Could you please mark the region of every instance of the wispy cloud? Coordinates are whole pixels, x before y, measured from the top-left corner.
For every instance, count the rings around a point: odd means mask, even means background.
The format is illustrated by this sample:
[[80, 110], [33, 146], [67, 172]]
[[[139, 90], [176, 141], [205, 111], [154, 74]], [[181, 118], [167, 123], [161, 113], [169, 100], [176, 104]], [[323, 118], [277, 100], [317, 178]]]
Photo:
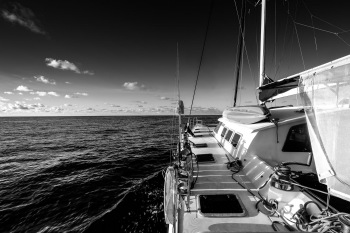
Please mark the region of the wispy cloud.
[[54, 92], [48, 92], [47, 94], [49, 95], [56, 96], [56, 97], [60, 96], [58, 93]]
[[11, 109], [15, 109], [13, 110], [18, 109], [25, 110], [29, 110], [29, 107], [24, 104], [16, 103], [14, 104], [8, 104], [8, 107]]
[[34, 76], [34, 79], [36, 79], [36, 81], [41, 82], [47, 84], [56, 85], [56, 82], [54, 80], [50, 80], [46, 78], [43, 76]]
[[70, 94], [65, 95], [65, 98], [69, 99], [70, 98], [78, 98], [82, 96], [88, 96], [88, 93], [83, 93], [77, 92], [72, 94], [68, 95]]
[[88, 93], [83, 93], [77, 92], [75, 93], [74, 94], [74, 95], [87, 96], [88, 96]]
[[9, 99], [4, 98], [0, 96], [0, 102], [10, 101], [9, 100]]
[[86, 70], [82, 71], [73, 63], [66, 60], [58, 60], [51, 58], [46, 58], [45, 61], [47, 66], [49, 66], [57, 69], [74, 71], [75, 73], [82, 74], [94, 75], [94, 73], [90, 71]]
[[35, 92], [30, 92], [30, 94], [34, 94], [32, 95], [36, 94], [40, 96], [46, 96], [47, 94], [47, 92], [41, 91], [37, 91]]
[[[194, 107], [193, 106], [192, 111], [194, 114], [207, 115], [218, 115], [222, 114], [222, 110], [219, 109], [215, 107]], [[190, 109], [189, 108], [185, 108], [185, 114], [188, 110], [189, 113]]]
[[35, 92], [31, 92], [29, 93], [35, 95], [35, 94], [42, 97], [45, 96], [49, 95], [57, 97], [61, 96], [57, 93], [52, 91], [51, 92], [41, 91], [37, 91]]
[[146, 101], [136, 101], [136, 103], [144, 104], [148, 104], [147, 103]]
[[40, 23], [34, 14], [30, 9], [23, 6], [18, 3], [16, 3], [11, 5], [12, 9], [10, 10], [2, 10], [1, 14], [4, 19], [12, 23], [17, 24], [24, 27], [33, 32], [36, 33], [45, 35], [47, 33], [36, 24]]
[[19, 86], [14, 90], [21, 91], [26, 91], [24, 92], [33, 91], [31, 90], [26, 86], [21, 85]]
[[4, 92], [4, 94], [6, 94], [11, 95], [15, 93], [8, 91]]
[[46, 111], [51, 112], [59, 113], [63, 111], [64, 109], [61, 107], [55, 106], [53, 107], [52, 107], [46, 110]]
[[169, 97], [165, 97], [163, 96], [159, 98], [162, 100], [170, 100], [170, 98]]
[[40, 103], [35, 103], [37, 104], [33, 104], [27, 105], [31, 108], [41, 108], [46, 106]]
[[128, 90], [133, 91], [140, 90], [145, 88], [145, 85], [141, 84], [138, 84], [138, 82], [125, 82], [123, 85], [124, 88]]

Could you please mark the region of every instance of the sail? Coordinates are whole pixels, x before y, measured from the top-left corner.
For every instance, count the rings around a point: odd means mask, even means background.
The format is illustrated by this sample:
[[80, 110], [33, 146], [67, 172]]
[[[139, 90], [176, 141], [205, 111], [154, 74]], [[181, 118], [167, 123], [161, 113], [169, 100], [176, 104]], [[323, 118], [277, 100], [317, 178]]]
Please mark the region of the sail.
[[310, 72], [301, 76], [299, 85], [300, 91], [299, 97], [304, 105], [313, 152], [317, 171], [320, 182], [326, 183], [331, 194], [346, 200], [350, 201], [350, 128], [350, 60], [345, 64], [335, 64], [327, 69], [312, 73]]

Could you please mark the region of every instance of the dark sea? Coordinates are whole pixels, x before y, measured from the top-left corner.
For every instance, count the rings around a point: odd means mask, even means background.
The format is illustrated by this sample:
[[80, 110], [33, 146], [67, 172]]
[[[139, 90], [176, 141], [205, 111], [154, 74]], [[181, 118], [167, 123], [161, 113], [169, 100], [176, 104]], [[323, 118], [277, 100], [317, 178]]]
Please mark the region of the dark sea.
[[[163, 214], [163, 171], [169, 165], [171, 149], [175, 148], [176, 140], [177, 117], [171, 116], [113, 116], [109, 117], [0, 117], [0, 232], [153, 232], [166, 232]], [[219, 116], [199, 116], [207, 123], [215, 123]]]

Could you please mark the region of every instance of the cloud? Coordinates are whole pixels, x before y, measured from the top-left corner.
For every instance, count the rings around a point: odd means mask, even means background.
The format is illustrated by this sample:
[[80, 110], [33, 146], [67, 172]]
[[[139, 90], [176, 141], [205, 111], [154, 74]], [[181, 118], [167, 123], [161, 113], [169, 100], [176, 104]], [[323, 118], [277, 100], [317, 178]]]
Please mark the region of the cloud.
[[[215, 107], [193, 107], [192, 109], [192, 113], [202, 115], [220, 115], [222, 114], [222, 110], [219, 109]], [[189, 108], [186, 108], [185, 111], [186, 112], [190, 110]]]
[[40, 96], [46, 96], [47, 94], [47, 92], [38, 91], [36, 92], [30, 92], [30, 94], [36, 94]]
[[88, 96], [88, 94], [87, 93], [83, 93], [77, 92], [73, 94], [75, 95]]
[[20, 93], [17, 94], [22, 95], [24, 94], [20, 92]]
[[9, 99], [4, 98], [0, 96], [0, 102], [9, 101]]
[[138, 82], [125, 82], [123, 85], [124, 88], [131, 91], [135, 91], [138, 90], [143, 89], [146, 87], [143, 84], [139, 85]]
[[27, 106], [30, 108], [41, 108], [46, 106], [40, 103], [35, 103], [37, 104], [31, 104]]
[[147, 102], [145, 101], [136, 101], [136, 103], [147, 104]]
[[14, 24], [18, 24], [22, 26], [35, 33], [41, 34], [45, 35], [47, 33], [43, 30], [37, 25], [39, 22], [33, 12], [28, 8], [24, 7], [18, 3], [15, 4], [12, 4], [12, 10], [8, 11], [9, 10], [2, 10], [1, 14], [4, 19]]
[[88, 112], [95, 112], [97, 110], [95, 109], [90, 107], [86, 109]]
[[37, 80], [35, 81], [41, 82], [47, 84], [56, 85], [56, 82], [53, 80], [51, 81], [47, 79], [43, 76], [35, 76], [33, 77]]
[[24, 92], [33, 91], [28, 88], [28, 87], [21, 85], [19, 86], [14, 90], [21, 91], [26, 91]]
[[4, 94], [9, 94], [7, 95], [15, 94], [13, 92], [7, 91], [8, 92], [4, 92]]
[[70, 95], [66, 94], [68, 95], [65, 95], [65, 98], [69, 98], [67, 99], [72, 98], [80, 98], [80, 96], [88, 96], [88, 93], [83, 93], [77, 92], [75, 93], [74, 93]]
[[43, 96], [41, 97], [49, 95], [57, 97], [60, 96], [58, 93], [52, 91], [50, 92], [41, 91], [38, 91], [34, 92], [30, 92], [30, 94], [35, 95], [35, 94], [39, 96]]
[[53, 107], [52, 107], [46, 110], [46, 111], [50, 112], [54, 112], [59, 113], [63, 111], [64, 109], [60, 107], [55, 106]]
[[84, 74], [93, 75], [94, 75], [94, 72], [86, 70], [81, 72]]
[[24, 104], [16, 103], [14, 104], [8, 104], [8, 106], [9, 108], [14, 110], [18, 109], [23, 110], [29, 110], [29, 107]]
[[47, 94], [49, 95], [56, 96], [56, 97], [61, 96], [55, 92], [48, 92]]
[[47, 66], [49, 66], [58, 69], [74, 71], [76, 73], [81, 74], [85, 74], [94, 75], [94, 73], [87, 70], [83, 71], [80, 71], [80, 70], [75, 64], [70, 62], [66, 60], [58, 60], [51, 58], [46, 58], [45, 61]]
[[67, 84], [72, 84], [69, 82], [64, 82]]
[[110, 107], [120, 107], [120, 105], [111, 104]]
[[34, 97], [36, 98], [32, 98], [35, 100], [40, 100], [40, 97]]

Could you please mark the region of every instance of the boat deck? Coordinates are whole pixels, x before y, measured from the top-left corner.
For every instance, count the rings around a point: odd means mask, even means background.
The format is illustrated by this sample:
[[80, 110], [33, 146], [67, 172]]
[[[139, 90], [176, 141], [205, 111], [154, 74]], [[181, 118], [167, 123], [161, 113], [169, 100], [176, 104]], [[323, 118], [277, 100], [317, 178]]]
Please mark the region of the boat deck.
[[[207, 127], [194, 131], [197, 137], [190, 137], [189, 140], [193, 143], [192, 152], [197, 155], [204, 154], [212, 154], [215, 160], [212, 162], [199, 162], [194, 168], [194, 178], [198, 175], [197, 181], [190, 193], [190, 204], [188, 209], [183, 201], [182, 218], [182, 226], [179, 226], [179, 232], [193, 233], [206, 232], [271, 232], [275, 230], [272, 227], [272, 222], [280, 219], [276, 217], [269, 217], [257, 210], [255, 206], [259, 199], [247, 191], [246, 186], [257, 196], [257, 191], [246, 174], [244, 170], [234, 175], [236, 181], [232, 179], [232, 172], [227, 169], [228, 156], [230, 156], [218, 143], [216, 139], [212, 136]], [[245, 210], [245, 216], [237, 217], [220, 217], [222, 216], [209, 217], [202, 214], [198, 203], [199, 195], [217, 195], [220, 194], [234, 194], [238, 196]], [[203, 147], [204, 143], [208, 147]]]

